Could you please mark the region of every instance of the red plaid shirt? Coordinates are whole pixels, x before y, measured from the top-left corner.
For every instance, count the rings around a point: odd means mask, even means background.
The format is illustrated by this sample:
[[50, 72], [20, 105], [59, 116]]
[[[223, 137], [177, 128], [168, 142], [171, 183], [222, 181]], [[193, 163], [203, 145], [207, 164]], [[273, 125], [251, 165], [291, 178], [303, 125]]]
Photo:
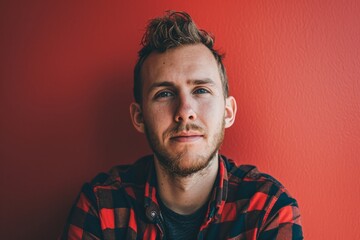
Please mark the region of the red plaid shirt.
[[[267, 240], [271, 239], [286, 240], [303, 239], [298, 206], [296, 201], [279, 182], [270, 176], [259, 172], [255, 167], [246, 165], [237, 167], [233, 161], [223, 156], [219, 156], [219, 173], [208, 206], [207, 214], [199, 231], [197, 239], [217, 240], [222, 239], [244, 239], [248, 240], [259, 239]], [[156, 195], [156, 175], [152, 157], [148, 156], [141, 159], [131, 166], [119, 166], [114, 168], [108, 173], [99, 174], [90, 184], [85, 184], [75, 204], [72, 209], [64, 231], [60, 239], [106, 239], [110, 240], [119, 239], [165, 239], [162, 219]]]

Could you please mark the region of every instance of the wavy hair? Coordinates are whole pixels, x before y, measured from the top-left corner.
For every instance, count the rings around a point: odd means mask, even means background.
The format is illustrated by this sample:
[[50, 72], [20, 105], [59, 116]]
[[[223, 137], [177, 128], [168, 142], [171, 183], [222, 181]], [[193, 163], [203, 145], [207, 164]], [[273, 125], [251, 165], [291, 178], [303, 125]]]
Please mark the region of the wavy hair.
[[188, 13], [182, 12], [167, 11], [166, 15], [162, 17], [150, 20], [147, 26], [146, 31], [141, 41], [142, 47], [138, 53], [138, 60], [134, 69], [134, 85], [133, 92], [136, 103], [142, 104], [142, 91], [141, 68], [146, 58], [153, 52], [164, 52], [169, 49], [185, 45], [196, 44], [204, 44], [212, 53], [217, 62], [223, 89], [224, 97], [228, 97], [228, 82], [225, 68], [222, 61], [223, 55], [219, 53], [213, 48], [215, 38], [204, 30], [198, 28]]

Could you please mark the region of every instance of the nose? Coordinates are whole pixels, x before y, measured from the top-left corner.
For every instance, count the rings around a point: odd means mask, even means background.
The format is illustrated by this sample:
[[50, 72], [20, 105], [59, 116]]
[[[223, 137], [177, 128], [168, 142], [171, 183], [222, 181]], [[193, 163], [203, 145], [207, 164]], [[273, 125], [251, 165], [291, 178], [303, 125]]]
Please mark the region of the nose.
[[175, 114], [175, 122], [184, 122], [196, 120], [197, 117], [193, 107], [193, 102], [190, 96], [179, 96], [178, 102]]

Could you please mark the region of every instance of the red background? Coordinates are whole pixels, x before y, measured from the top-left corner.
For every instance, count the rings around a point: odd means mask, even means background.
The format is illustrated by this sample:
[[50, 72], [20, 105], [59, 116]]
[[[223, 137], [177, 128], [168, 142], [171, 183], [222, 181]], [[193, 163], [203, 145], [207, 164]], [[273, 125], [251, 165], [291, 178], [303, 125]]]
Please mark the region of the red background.
[[360, 239], [359, 182], [360, 163], [358, 158], [360, 154], [360, 5], [358, 0], [296, 1], [278, 0], [247, 1], [243, 0], [215, 1], [101, 1], [0, 1], [0, 47], [0, 96], [1, 212], [0, 217], [1, 239], [54, 239], [60, 232], [71, 205], [83, 182], [90, 180], [95, 174], [117, 164], [134, 162], [138, 157], [150, 152], [143, 136], [135, 132], [130, 123], [128, 106], [132, 99], [132, 73], [140, 40], [147, 20], [162, 14], [165, 9], [187, 10], [200, 26], [215, 34], [217, 48], [226, 53], [225, 63], [227, 68], [231, 92], [237, 100], [239, 108], [235, 125], [228, 130], [221, 152], [239, 163], [254, 164], [279, 179], [298, 200], [301, 209], [306, 239]]

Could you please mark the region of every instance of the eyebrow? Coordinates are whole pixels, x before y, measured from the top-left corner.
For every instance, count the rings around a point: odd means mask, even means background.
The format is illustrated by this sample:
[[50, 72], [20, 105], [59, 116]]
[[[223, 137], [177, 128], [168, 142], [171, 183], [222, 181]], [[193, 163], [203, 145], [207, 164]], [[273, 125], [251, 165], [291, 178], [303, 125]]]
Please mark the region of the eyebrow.
[[206, 79], [191, 80], [189, 81], [192, 82], [192, 85], [204, 85], [202, 84], [211, 85], [215, 85], [215, 83], [212, 79], [208, 78], [204, 78]]
[[[202, 79], [189, 80], [186, 82], [190, 85], [215, 85], [215, 83], [212, 79], [208, 78], [206, 78]], [[152, 84], [151, 85], [149, 88], [149, 92], [156, 88], [161, 87], [173, 87], [176, 85], [172, 82], [167, 81], [164, 81], [160, 82], [156, 82]]]

